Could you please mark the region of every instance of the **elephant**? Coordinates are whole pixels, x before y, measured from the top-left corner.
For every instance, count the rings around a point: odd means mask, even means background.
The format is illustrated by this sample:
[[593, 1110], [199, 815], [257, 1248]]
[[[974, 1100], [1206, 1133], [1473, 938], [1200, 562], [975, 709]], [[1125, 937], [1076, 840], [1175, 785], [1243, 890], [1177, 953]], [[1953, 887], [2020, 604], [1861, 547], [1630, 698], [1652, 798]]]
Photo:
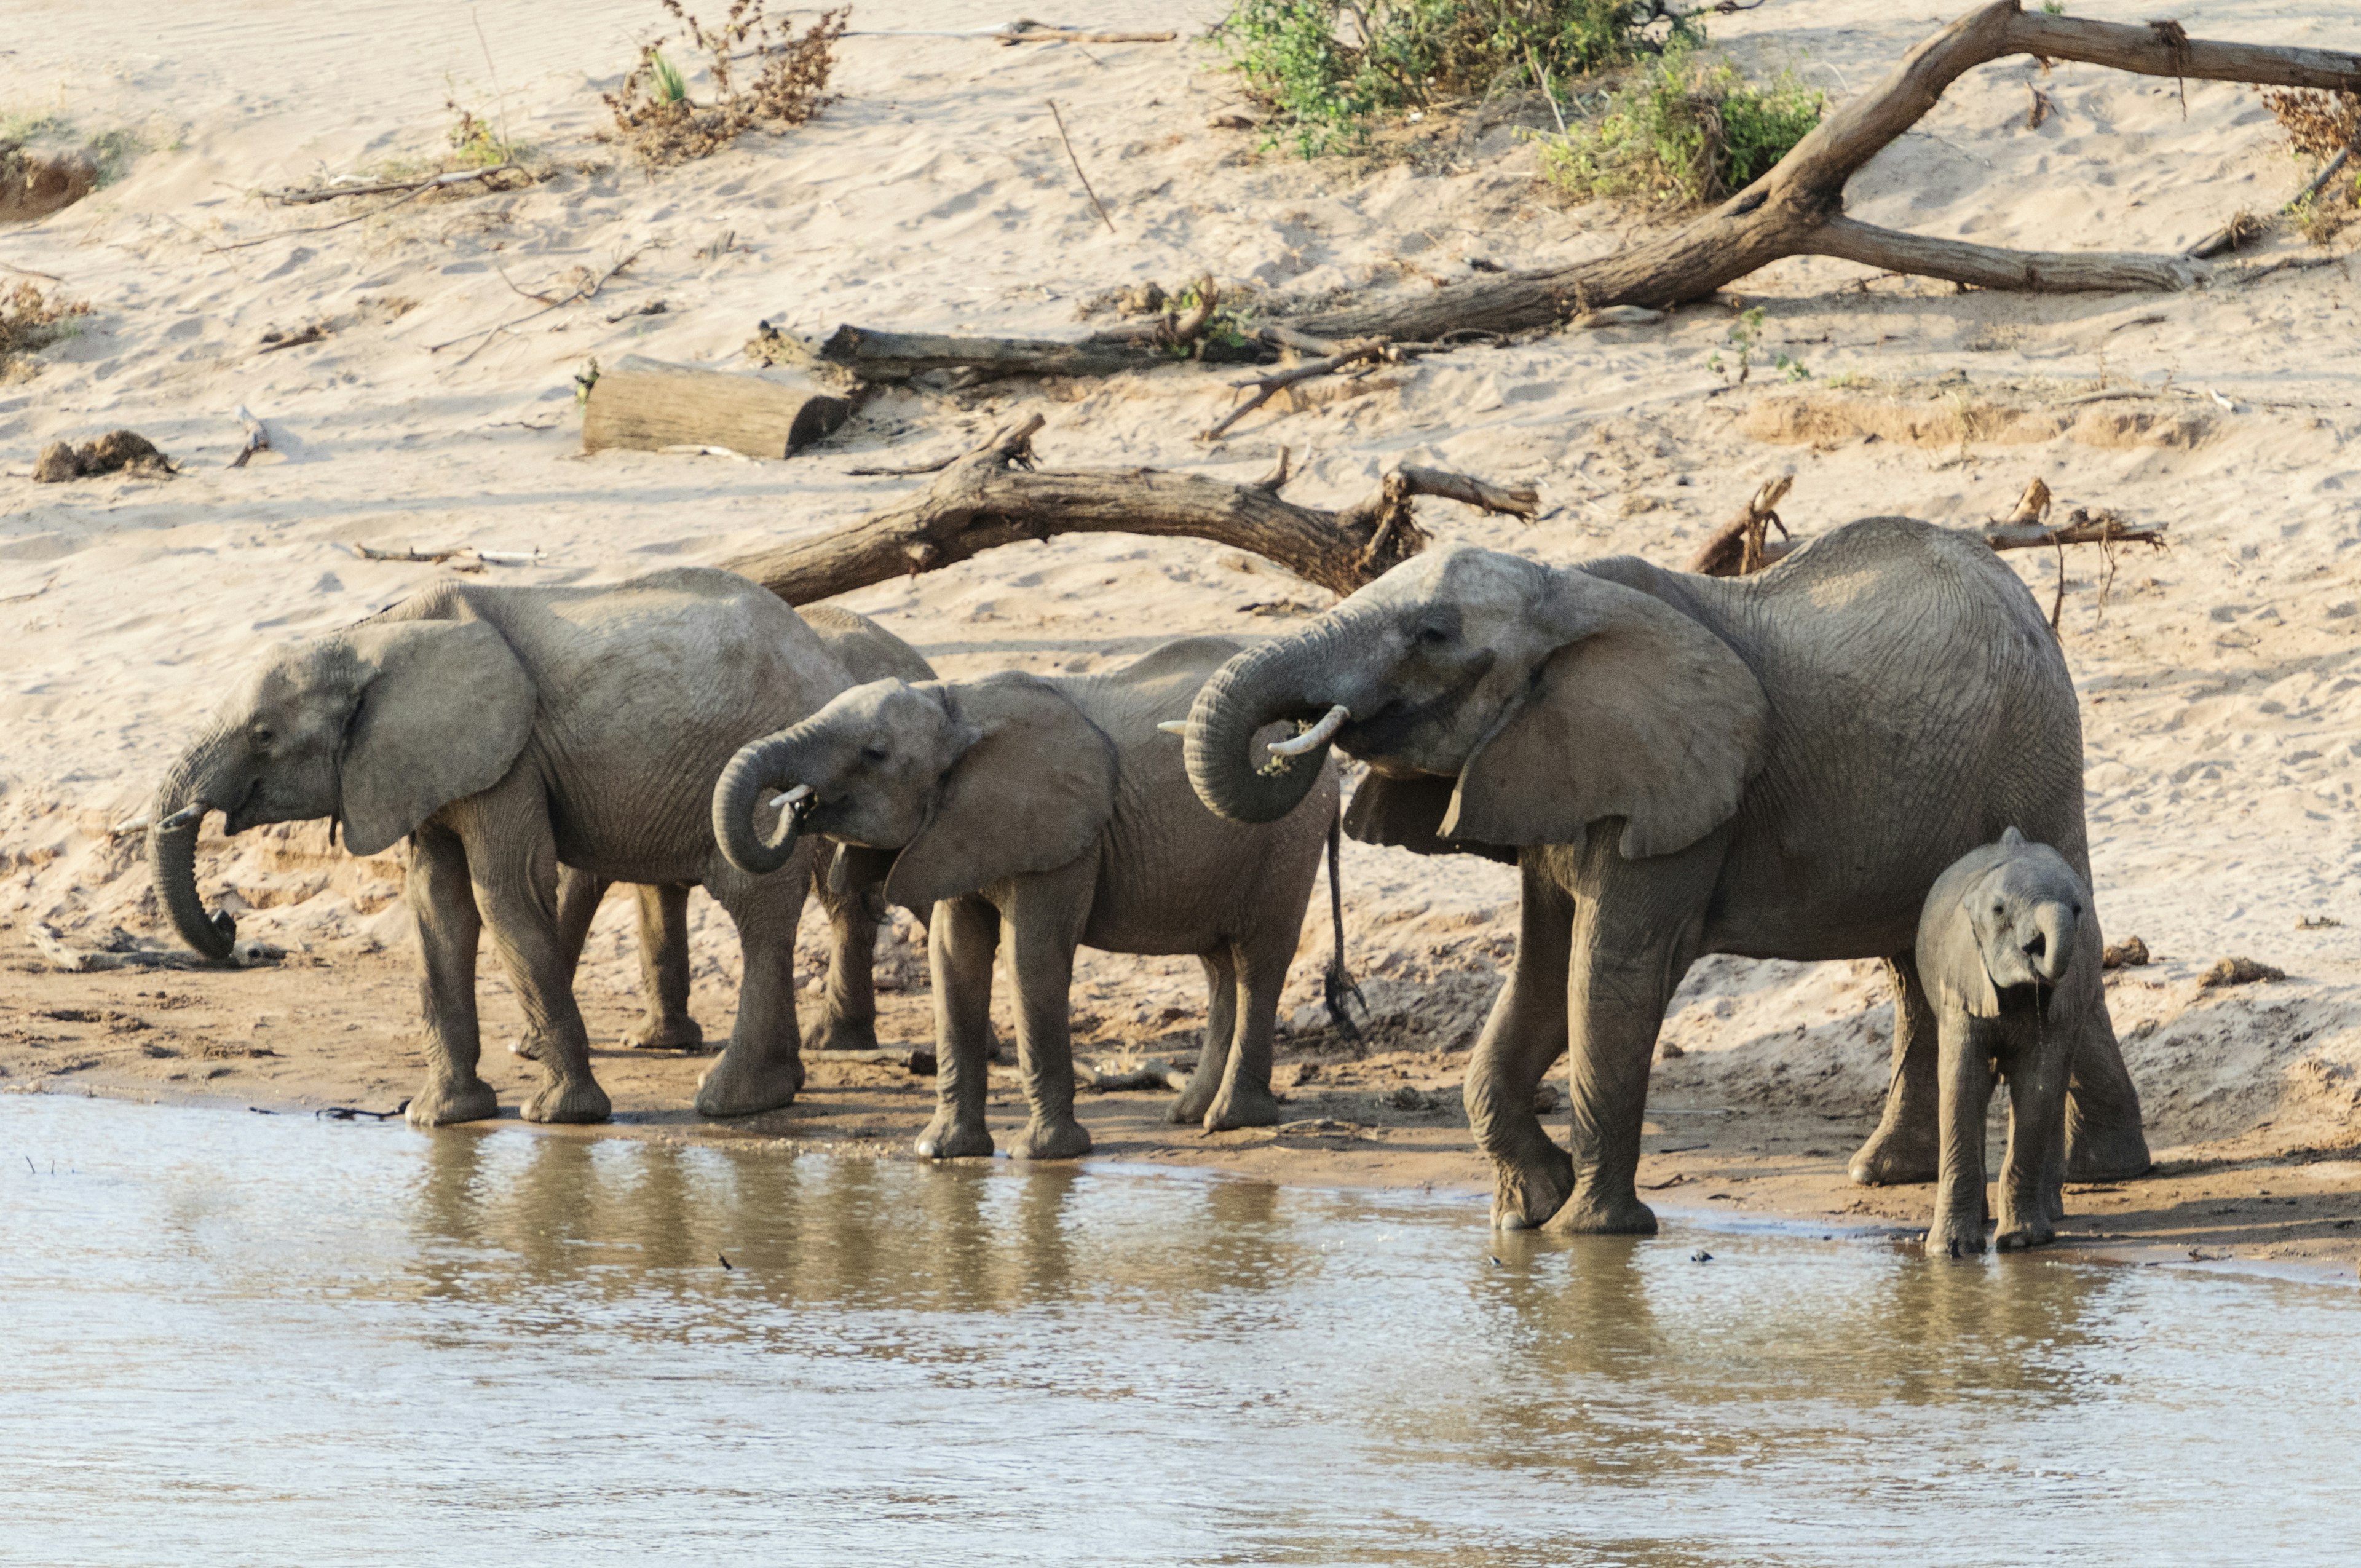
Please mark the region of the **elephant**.
[[[873, 878], [848, 887], [840, 858], [822, 888], [833, 926], [825, 1003], [814, 1037], [803, 1043], [808, 1051], [874, 1049], [873, 940], [884, 912], [881, 888]], [[686, 905], [691, 884], [672, 883], [634, 888], [646, 1016], [625, 1038], [629, 1047], [645, 1049], [695, 1049], [703, 1044], [703, 1030], [688, 1011], [690, 981]], [[840, 607], [825, 604], [804, 607], [798, 613], [856, 685], [889, 678], [917, 682], [935, 679], [933, 667], [911, 646], [865, 616]], [[561, 936], [576, 963], [609, 881], [587, 871], [560, 867], [557, 918]], [[532, 1047], [521, 1040], [513, 1048], [522, 1054]]]
[[[1316, 754], [1271, 760], [1253, 737], [1274, 720], [1319, 718], [1312, 733], [1370, 765], [1345, 820], [1355, 838], [1430, 852], [1480, 852], [1518, 864], [1521, 887], [1518, 951], [1471, 1059], [1464, 1093], [1473, 1129], [1493, 1165], [1496, 1225], [1651, 1234], [1655, 1218], [1633, 1189], [1650, 1067], [1666, 1006], [1692, 961], [1708, 952], [1802, 960], [1882, 958], [1897, 991], [1893, 1072], [1883, 1123], [1852, 1161], [1856, 1181], [1930, 1180], [1938, 1164], [1934, 1024], [1912, 953], [1925, 894], [1946, 866], [2011, 823], [2051, 844], [2088, 881], [2079, 708], [2060, 649], [2026, 588], [1980, 540], [1900, 517], [1855, 521], [1806, 543], [1766, 572], [1733, 579], [1689, 576], [1622, 556], [1558, 566], [1457, 543], [1415, 555], [1292, 632], [1235, 656], [1208, 681], [1191, 709], [1184, 745], [1191, 784], [1213, 811], [1244, 823], [1282, 817], [1312, 784]], [[2079, 1179], [2127, 1177], [2148, 1168], [2137, 1098], [2102, 1008], [2076, 1043], [2069, 1156]], [[1551, 1140], [1532, 1110], [1532, 1091], [1556, 1057], [1571, 1052], [1572, 1152]]]
[[[963, 682], [874, 682], [842, 694], [806, 721], [744, 747], [730, 762], [713, 794], [714, 834], [733, 865], [754, 873], [779, 863], [807, 834], [828, 837], [889, 865], [884, 892], [894, 905], [927, 910], [938, 1037], [939, 1111], [915, 1145], [929, 1159], [991, 1154], [984, 1113], [993, 961], [1005, 927], [1017, 999], [1018, 1055], [1031, 1117], [1010, 1152], [1028, 1160], [1078, 1157], [1092, 1143], [1074, 1113], [1068, 999], [1076, 946], [1135, 954], [1197, 954], [1206, 975], [1210, 1005], [1202, 1051], [1170, 1117], [1216, 1130], [1276, 1123], [1279, 1106], [1269, 1084], [1276, 1010], [1325, 841], [1334, 882], [1338, 791], [1334, 767], [1317, 762], [1297, 805], [1263, 825], [1242, 827], [1204, 811], [1191, 792], [1178, 747], [1158, 726], [1180, 720], [1204, 678], [1244, 646], [1225, 638], [1193, 638], [1168, 644], [1117, 670], [1051, 679], [1009, 671]], [[762, 822], [772, 790], [787, 790], [775, 828]], [[1348, 982], [1332, 959], [1331, 998]]]
[[[843, 665], [784, 601], [727, 571], [681, 567], [598, 587], [501, 587], [447, 581], [354, 626], [278, 651], [232, 692], [167, 773], [152, 809], [148, 846], [156, 890], [176, 930], [198, 951], [218, 959], [231, 951], [235, 922], [203, 906], [193, 878], [194, 838], [207, 812], [224, 811], [230, 834], [261, 823], [328, 817], [352, 853], [374, 854], [409, 837], [405, 897], [417, 923], [428, 1069], [405, 1114], [429, 1127], [495, 1115], [495, 1091], [481, 1080], [474, 972], [485, 923], [526, 1012], [527, 1054], [542, 1062], [545, 1081], [522, 1111], [535, 1122], [604, 1121], [611, 1104], [593, 1076], [571, 982], [580, 938], [559, 927], [558, 867], [659, 888], [702, 883], [737, 924], [745, 962], [736, 1023], [729, 1046], [701, 1079], [696, 1105], [709, 1116], [749, 1113], [789, 1103], [804, 1081], [792, 976], [795, 934], [812, 869], [808, 854], [762, 878], [738, 871], [716, 849], [709, 829], [712, 781], [743, 741], [806, 718], [851, 684]], [[837, 926], [863, 966], [875, 931], [856, 911]]]
[[2069, 1054], [2092, 1011], [2105, 1011], [2102, 954], [2085, 913], [2092, 902], [2087, 883], [2051, 846], [2030, 842], [2012, 825], [1995, 844], [1972, 849], [1938, 876], [1924, 905], [1915, 948], [1918, 970], [1937, 1015], [1941, 1153], [1935, 1218], [1925, 1237], [1927, 1253], [1953, 1255], [1983, 1251], [1986, 1113], [1996, 1065], [2010, 1091], [2010, 1132], [2000, 1187], [1995, 1244], [2002, 1251], [2045, 1245], [2063, 1214], [2061, 1150]]

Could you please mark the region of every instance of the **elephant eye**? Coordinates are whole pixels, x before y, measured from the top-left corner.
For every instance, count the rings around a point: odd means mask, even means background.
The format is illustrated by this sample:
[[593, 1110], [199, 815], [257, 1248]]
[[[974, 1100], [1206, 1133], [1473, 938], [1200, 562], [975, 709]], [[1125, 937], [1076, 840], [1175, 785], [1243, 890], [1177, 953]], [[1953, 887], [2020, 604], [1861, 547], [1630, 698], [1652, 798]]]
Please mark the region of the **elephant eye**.
[[888, 759], [889, 753], [885, 749], [873, 745], [862, 747], [862, 755], [864, 762], [871, 763], [882, 763]]
[[1442, 628], [1430, 626], [1422, 629], [1417, 633], [1416, 641], [1422, 647], [1440, 647], [1450, 641], [1450, 633]]
[[267, 727], [258, 727], [254, 731], [254, 739], [258, 743], [268, 745], [275, 740], [275, 733]]

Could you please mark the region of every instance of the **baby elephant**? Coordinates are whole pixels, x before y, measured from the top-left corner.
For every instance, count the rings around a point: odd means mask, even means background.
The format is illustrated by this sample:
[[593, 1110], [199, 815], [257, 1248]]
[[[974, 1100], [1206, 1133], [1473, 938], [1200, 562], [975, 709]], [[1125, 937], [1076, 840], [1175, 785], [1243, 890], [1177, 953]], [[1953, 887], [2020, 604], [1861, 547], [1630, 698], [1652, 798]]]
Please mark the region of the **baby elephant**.
[[[1067, 999], [1077, 945], [1128, 954], [1197, 954], [1210, 988], [1205, 1047], [1172, 1116], [1216, 1129], [1276, 1123], [1279, 1112], [1269, 1084], [1275, 1008], [1296, 948], [1324, 839], [1333, 847], [1338, 790], [1333, 764], [1274, 755], [1272, 766], [1321, 767], [1319, 779], [1293, 812], [1257, 827], [1219, 818], [1200, 804], [1185, 775], [1183, 749], [1158, 727], [1184, 719], [1203, 680], [1241, 649], [1224, 638], [1176, 641], [1111, 673], [1054, 679], [1008, 672], [965, 682], [875, 682], [841, 694], [805, 722], [741, 749], [723, 773], [712, 796], [717, 839], [734, 866], [756, 873], [782, 861], [805, 832], [892, 854], [884, 892], [891, 904], [927, 910], [939, 1047], [939, 1112], [916, 1146], [926, 1157], [990, 1155], [994, 1146], [984, 1122], [989, 1005], [995, 950], [1006, 932], [1018, 996], [1017, 1041], [1032, 1119], [1011, 1152], [1019, 1157], [1064, 1159], [1086, 1153], [1092, 1140], [1075, 1117]], [[763, 816], [777, 791], [786, 791], [775, 828]]]
[[2010, 1092], [2010, 1135], [2001, 1179], [1996, 1244], [2002, 1251], [2041, 1245], [2053, 1239], [2053, 1222], [2063, 1217], [2061, 1191], [2065, 1096], [2071, 1053], [2088, 1010], [2105, 1006], [2090, 891], [2062, 856], [2047, 845], [2029, 842], [2012, 826], [1997, 843], [1971, 850], [1938, 878], [1923, 907], [1916, 950], [1917, 967], [1938, 1019], [1940, 1159], [1936, 1216], [1925, 1238], [1929, 1254], [1979, 1253], [1983, 1249], [1985, 1124], [1995, 1069]]

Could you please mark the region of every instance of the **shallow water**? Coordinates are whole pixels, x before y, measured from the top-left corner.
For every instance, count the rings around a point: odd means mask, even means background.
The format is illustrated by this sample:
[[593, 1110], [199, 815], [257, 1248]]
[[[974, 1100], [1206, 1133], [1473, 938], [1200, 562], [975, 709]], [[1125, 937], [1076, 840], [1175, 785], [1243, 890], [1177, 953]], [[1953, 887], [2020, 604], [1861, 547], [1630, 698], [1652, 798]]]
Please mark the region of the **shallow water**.
[[1124, 1169], [931, 1168], [720, 1146], [371, 1124], [25, 1095], [0, 1100], [0, 1562], [33, 1563], [1829, 1563], [2349, 1562], [2361, 1513], [2361, 1293], [2336, 1286], [2031, 1258], [1935, 1263], [1879, 1243], [1672, 1230], [1653, 1241], [1564, 1244], [1488, 1234], [1480, 1203], [1350, 1195]]

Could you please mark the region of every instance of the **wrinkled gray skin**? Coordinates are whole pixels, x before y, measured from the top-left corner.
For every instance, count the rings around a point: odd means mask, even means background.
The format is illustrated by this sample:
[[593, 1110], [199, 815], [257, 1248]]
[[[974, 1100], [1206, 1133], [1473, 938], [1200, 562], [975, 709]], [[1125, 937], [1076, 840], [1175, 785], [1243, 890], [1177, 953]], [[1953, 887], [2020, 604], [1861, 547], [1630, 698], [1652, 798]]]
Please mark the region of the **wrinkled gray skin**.
[[[1208, 813], [1191, 794], [1178, 742], [1156, 726], [1183, 718], [1202, 680], [1242, 647], [1224, 638], [1173, 642], [1117, 671], [1050, 680], [1011, 672], [966, 682], [869, 684], [842, 695], [806, 722], [749, 746], [730, 764], [713, 795], [715, 834], [735, 864], [759, 870], [787, 851], [798, 834], [825, 835], [891, 862], [884, 894], [895, 905], [928, 910], [939, 1049], [939, 1112], [916, 1146], [927, 1158], [987, 1155], [994, 1148], [984, 1120], [989, 1007], [995, 952], [1005, 934], [1017, 996], [1018, 1052], [1032, 1117], [1010, 1151], [1019, 1158], [1069, 1158], [1088, 1151], [1091, 1138], [1074, 1115], [1068, 997], [1076, 946], [1128, 954], [1197, 954], [1208, 977], [1209, 1020], [1197, 1068], [1171, 1116], [1214, 1129], [1273, 1124], [1279, 1114], [1269, 1080], [1274, 1015], [1338, 796], [1334, 770], [1321, 758], [1295, 763], [1306, 777], [1296, 804], [1265, 826], [1245, 827]], [[809, 808], [767, 830], [755, 814], [778, 793], [800, 784], [813, 791]]]
[[[1301, 779], [1257, 773], [1251, 735], [1273, 721], [1351, 710], [1334, 742], [1373, 767], [1345, 817], [1355, 837], [1433, 852], [1472, 850], [1518, 862], [1522, 880], [1520, 950], [1472, 1058], [1465, 1092], [1473, 1128], [1495, 1166], [1495, 1224], [1572, 1232], [1653, 1233], [1655, 1219], [1633, 1190], [1651, 1058], [1666, 1005], [1690, 964], [1707, 951], [1809, 960], [1880, 957], [1897, 990], [1894, 1069], [1883, 1123], [1853, 1160], [1857, 1181], [1930, 1180], [1939, 1166], [1934, 1022], [1912, 958], [1921, 905], [1943, 868], [2013, 823], [2053, 846], [2087, 879], [2079, 708], [2060, 652], [2028, 592], [1981, 542], [1903, 518], [1857, 521], [1809, 543], [1767, 573], [1735, 580], [1689, 576], [1623, 556], [1562, 568], [1458, 545], [1418, 555], [1294, 632], [1232, 660], [1202, 691], [1189, 718], [1187, 764], [1201, 798], [1224, 817], [1259, 822], [1290, 809]], [[2075, 1176], [2127, 1177], [2148, 1168], [2136, 1099], [2102, 1007], [2081, 1023], [2070, 1130]], [[1554, 1059], [1571, 1051], [1573, 1152], [1552, 1142], [1532, 1110], [1533, 1090]]]
[[[831, 863], [821, 892], [833, 926], [822, 1013], [806, 1050], [874, 1049], [873, 939], [885, 910], [877, 877], [852, 878], [841, 859]], [[648, 1049], [692, 1049], [703, 1044], [702, 1028], [689, 1012], [690, 970], [686, 914], [689, 884], [635, 887], [645, 1016], [625, 1037], [628, 1047]], [[917, 651], [869, 618], [824, 603], [797, 611], [856, 685], [882, 679], [918, 682], [935, 679], [935, 671]], [[576, 868], [560, 868], [557, 917], [563, 939], [577, 959], [609, 881]]]
[[1925, 904], [1916, 946], [1918, 970], [1938, 1018], [1941, 1154], [1936, 1214], [1925, 1239], [1929, 1254], [1978, 1254], [1984, 1248], [1986, 1112], [1996, 1069], [2010, 1093], [2010, 1133], [2001, 1177], [1995, 1244], [2002, 1251], [2043, 1245], [2054, 1238], [2053, 1222], [2062, 1218], [2062, 1147], [2069, 1052], [2092, 1012], [2105, 1013], [2102, 957], [2086, 883], [2054, 849], [2030, 842], [2012, 826], [1997, 843], [1971, 850], [1938, 877]]
[[481, 1080], [474, 981], [480, 935], [486, 924], [526, 1013], [527, 1053], [543, 1064], [547, 1080], [522, 1113], [542, 1123], [602, 1121], [610, 1104], [593, 1077], [570, 980], [580, 944], [558, 922], [558, 867], [659, 887], [702, 883], [736, 922], [745, 959], [732, 1040], [699, 1084], [697, 1108], [709, 1115], [743, 1114], [788, 1103], [803, 1081], [793, 986], [793, 942], [812, 866], [807, 854], [764, 878], [732, 868], [711, 840], [711, 784], [744, 740], [808, 716], [851, 683], [842, 666], [785, 604], [741, 577], [714, 570], [680, 568], [596, 589], [442, 584], [358, 625], [277, 652], [229, 696], [159, 788], [149, 843], [158, 894], [183, 938], [209, 956], [225, 956], [232, 933], [227, 917], [204, 912], [192, 874], [196, 822], [166, 828], [185, 808], [225, 811], [228, 833], [275, 821], [337, 817], [351, 852], [371, 855], [409, 836], [405, 896], [418, 922], [429, 1068], [407, 1117], [423, 1127], [493, 1116], [494, 1091]]

